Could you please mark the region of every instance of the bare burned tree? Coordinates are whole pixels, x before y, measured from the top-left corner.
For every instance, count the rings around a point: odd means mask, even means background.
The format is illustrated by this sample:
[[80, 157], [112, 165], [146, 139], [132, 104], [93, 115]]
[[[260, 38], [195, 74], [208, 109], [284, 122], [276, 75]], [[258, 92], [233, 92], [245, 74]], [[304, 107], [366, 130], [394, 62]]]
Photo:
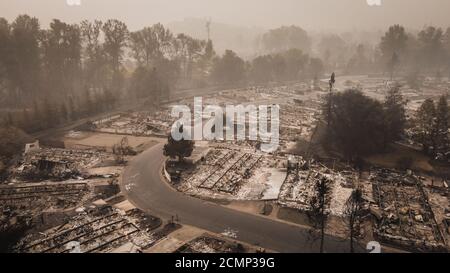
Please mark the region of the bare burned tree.
[[325, 177], [323, 177], [317, 181], [314, 187], [314, 195], [310, 201], [310, 210], [308, 213], [309, 218], [312, 223], [313, 227], [316, 231], [320, 231], [320, 253], [323, 253], [324, 247], [324, 242], [326, 222], [328, 218], [329, 213], [328, 209], [331, 197], [331, 190], [330, 181]]
[[113, 153], [115, 157], [116, 162], [120, 164], [122, 164], [126, 162], [125, 160], [125, 156], [130, 155], [135, 155], [136, 153], [131, 147], [129, 144], [128, 139], [127, 137], [123, 137], [119, 143], [114, 145], [112, 148]]
[[352, 254], [354, 251], [354, 242], [359, 233], [360, 229], [360, 225], [362, 213], [363, 205], [362, 191], [360, 189], [356, 189], [352, 191], [352, 192], [345, 205], [345, 209], [344, 214], [346, 217], [347, 222], [349, 231], [350, 245], [350, 250]]

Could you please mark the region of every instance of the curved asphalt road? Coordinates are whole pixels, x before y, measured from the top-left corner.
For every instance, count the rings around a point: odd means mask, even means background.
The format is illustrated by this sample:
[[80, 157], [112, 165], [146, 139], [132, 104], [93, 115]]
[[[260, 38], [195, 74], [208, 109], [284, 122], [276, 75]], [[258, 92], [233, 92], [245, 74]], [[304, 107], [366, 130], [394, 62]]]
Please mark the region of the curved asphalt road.
[[[236, 231], [238, 240], [280, 252], [317, 252], [319, 240], [312, 242], [307, 230], [301, 227], [277, 221], [261, 216], [254, 215], [234, 210], [209, 202], [185, 195], [172, 189], [163, 179], [160, 172], [165, 159], [162, 152], [163, 144], [158, 144], [136, 157], [125, 170], [123, 178], [123, 189], [130, 201], [143, 210], [163, 218], [168, 219], [178, 214], [179, 222], [197, 227], [216, 233], [221, 233], [228, 229]], [[328, 236], [325, 241], [325, 252], [348, 252], [349, 246], [348, 241]]]

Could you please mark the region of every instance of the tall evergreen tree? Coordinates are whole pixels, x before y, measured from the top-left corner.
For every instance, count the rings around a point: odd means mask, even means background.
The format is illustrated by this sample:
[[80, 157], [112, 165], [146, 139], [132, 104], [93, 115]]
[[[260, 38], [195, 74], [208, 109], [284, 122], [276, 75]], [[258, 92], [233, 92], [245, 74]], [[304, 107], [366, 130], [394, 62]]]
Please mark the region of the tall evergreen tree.
[[436, 146], [438, 152], [447, 152], [450, 145], [449, 140], [449, 120], [450, 116], [449, 112], [449, 108], [446, 96], [441, 96], [438, 102], [436, 112], [436, 142], [437, 148]]
[[363, 201], [362, 193], [361, 189], [354, 189], [345, 204], [344, 215], [347, 216], [347, 221], [349, 232], [350, 246], [350, 250], [352, 254], [354, 251], [354, 243], [355, 239], [359, 233], [361, 221], [363, 205], [364, 199]]
[[168, 137], [168, 142], [164, 147], [164, 155], [173, 158], [178, 157], [178, 162], [182, 162], [184, 158], [188, 157], [191, 155], [194, 148], [194, 141], [188, 140], [183, 139], [178, 141], [174, 140], [171, 134]]
[[383, 147], [386, 148], [388, 143], [399, 140], [404, 130], [405, 125], [406, 121], [406, 112], [405, 108], [406, 102], [401, 94], [400, 89], [400, 85], [396, 84], [395, 86], [389, 89], [386, 95], [385, 100], [383, 105], [384, 109], [384, 120], [385, 122]]
[[433, 100], [429, 99], [426, 99], [419, 109], [416, 114], [414, 132], [414, 136], [416, 140], [421, 144], [425, 153], [429, 153], [431, 148], [436, 146], [436, 109]]
[[115, 91], [119, 91], [123, 85], [122, 64], [125, 48], [126, 48], [129, 35], [129, 32], [126, 24], [118, 20], [114, 20], [110, 19], [102, 27], [105, 41], [104, 44], [104, 51], [106, 54], [109, 65], [111, 69], [111, 79], [110, 86], [111, 90]]
[[320, 231], [320, 253], [323, 253], [324, 249], [324, 243], [326, 223], [329, 215], [329, 208], [331, 197], [332, 190], [330, 181], [325, 177], [321, 177], [323, 178], [318, 179], [314, 187], [314, 194], [310, 201], [310, 209], [308, 213], [308, 216], [313, 225], [314, 229]]

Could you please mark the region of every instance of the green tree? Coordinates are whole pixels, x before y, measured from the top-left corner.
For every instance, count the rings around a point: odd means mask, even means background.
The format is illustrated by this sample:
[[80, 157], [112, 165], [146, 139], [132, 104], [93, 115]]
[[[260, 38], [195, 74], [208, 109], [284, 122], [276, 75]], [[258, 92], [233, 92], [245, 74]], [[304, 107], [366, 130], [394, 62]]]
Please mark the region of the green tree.
[[419, 54], [420, 60], [424, 67], [430, 72], [439, 72], [440, 68], [443, 64], [444, 56], [445, 51], [444, 50], [443, 39], [444, 41], [444, 34], [441, 28], [437, 28], [430, 26], [421, 31], [418, 35], [418, 39], [420, 44]]
[[[375, 100], [364, 95], [358, 90], [353, 89], [338, 93], [333, 93], [330, 100], [331, 106], [331, 112], [330, 125], [326, 131], [327, 138], [333, 142], [331, 144], [349, 160], [354, 160], [362, 156], [377, 152], [383, 149], [383, 132], [385, 124], [383, 118], [384, 113], [382, 104]], [[328, 111], [328, 105], [326, 102], [322, 111]]]
[[112, 76], [111, 80], [111, 88], [115, 91], [120, 90], [123, 84], [122, 63], [125, 48], [126, 48], [129, 35], [129, 32], [126, 24], [118, 20], [112, 19], [105, 22], [102, 28], [104, 35], [104, 51], [106, 54], [109, 65], [111, 69]]
[[132, 79], [130, 90], [133, 94], [134, 93], [137, 98], [150, 98], [153, 103], [158, 104], [163, 98], [163, 92], [167, 91], [164, 89], [165, 85], [163, 81], [158, 74], [156, 69], [148, 69], [144, 67], [139, 67], [133, 72]]
[[286, 60], [281, 53], [278, 53], [274, 55], [273, 54], [272, 61], [273, 72], [275, 80], [279, 81], [283, 81], [286, 80], [287, 71], [287, 67]]
[[310, 78], [317, 80], [321, 77], [324, 71], [324, 66], [322, 60], [318, 58], [311, 58], [309, 63], [308, 70], [310, 74]]
[[400, 61], [397, 53], [395, 51], [392, 55], [392, 56], [387, 65], [388, 67], [389, 72], [391, 81], [395, 78], [394, 77], [396, 69], [399, 65]]
[[397, 25], [392, 25], [382, 38], [381, 41], [380, 46], [382, 61], [386, 65], [389, 72], [393, 79], [395, 69], [402, 61], [404, 57], [408, 43], [408, 36], [403, 26]]
[[133, 56], [139, 66], [148, 67], [153, 63], [160, 51], [158, 41], [156, 35], [151, 27], [147, 27], [135, 32], [130, 33], [130, 42], [131, 40], [130, 46], [133, 53]]
[[400, 90], [400, 84], [396, 84], [389, 89], [386, 95], [385, 100], [383, 105], [384, 109], [385, 131], [384, 129], [383, 145], [386, 150], [386, 148], [388, 143], [400, 140], [402, 135], [404, 131], [406, 120], [406, 113], [405, 106], [407, 102], [404, 100]]
[[134, 58], [140, 66], [148, 67], [154, 66], [158, 67], [160, 62], [164, 59], [169, 58], [174, 46], [174, 38], [172, 33], [162, 25], [158, 23], [150, 27], [145, 27], [144, 29], [130, 33], [130, 47]]
[[445, 57], [446, 66], [445, 68], [447, 69], [448, 77], [450, 77], [450, 27], [448, 27], [445, 33], [443, 41], [443, 44], [446, 56]]
[[273, 76], [272, 58], [269, 54], [264, 56], [260, 56], [256, 58], [252, 61], [250, 74], [250, 78], [256, 83], [266, 83], [271, 81]]
[[448, 100], [446, 96], [441, 96], [437, 104], [436, 111], [436, 143], [437, 147], [436, 148], [438, 152], [444, 152], [442, 153], [448, 152], [448, 148], [450, 147], [449, 138], [449, 122], [450, 116], [449, 111]]
[[202, 58], [203, 54], [206, 44], [206, 42], [201, 40], [195, 39], [187, 35], [183, 34], [179, 34], [176, 39], [178, 46], [178, 55], [181, 61], [183, 74], [184, 78], [191, 81], [193, 73], [197, 67], [194, 65]]
[[367, 47], [363, 44], [358, 44], [356, 48], [356, 52], [352, 55], [347, 63], [346, 67], [346, 71], [349, 73], [353, 73], [354, 74], [359, 73], [363, 73], [368, 72], [371, 66], [371, 63], [368, 57], [368, 51]]
[[182, 162], [184, 158], [188, 157], [191, 155], [194, 148], [194, 141], [188, 140], [183, 139], [179, 141], [174, 140], [171, 134], [168, 137], [168, 142], [164, 147], [164, 155], [173, 158], [178, 157], [178, 162]]
[[415, 140], [419, 142], [422, 146], [425, 153], [430, 153], [432, 148], [436, 147], [436, 109], [433, 100], [427, 98], [422, 105], [421, 105], [416, 114], [415, 120], [414, 135]]
[[334, 34], [329, 34], [321, 38], [317, 47], [319, 54], [327, 68], [334, 70], [339, 66], [344, 64], [349, 57], [351, 53], [347, 44], [341, 36]]
[[354, 251], [354, 242], [359, 233], [362, 214], [363, 204], [362, 190], [358, 189], [354, 189], [345, 204], [344, 214], [346, 217], [347, 222], [349, 231], [350, 245], [350, 250], [352, 254]]
[[389, 29], [381, 39], [380, 48], [383, 57], [386, 61], [390, 61], [395, 52], [396, 54], [400, 54], [406, 50], [408, 40], [408, 36], [403, 26], [397, 25], [392, 25]]
[[41, 31], [41, 45], [43, 53], [43, 62], [45, 70], [46, 80], [46, 84], [51, 92], [52, 98], [63, 98], [70, 94], [73, 95], [81, 80], [81, 52], [82, 48], [81, 41], [81, 33], [78, 25], [71, 25], [56, 19], [50, 23], [50, 29]]
[[293, 48], [302, 50], [304, 52], [310, 52], [311, 42], [306, 31], [301, 28], [297, 26], [291, 25], [293, 26], [283, 26], [279, 28], [271, 30], [264, 34], [261, 39], [262, 46], [265, 50], [269, 52], [276, 53], [288, 50]]
[[[302, 51], [303, 50], [293, 48], [293, 49], [286, 50], [288, 51], [282, 53], [283, 58], [284, 56], [286, 69], [285, 78], [288, 80], [299, 80], [307, 65], [309, 60], [309, 56]], [[320, 71], [318, 72], [322, 72], [324, 71]], [[320, 69], [323, 70], [323, 68]]]
[[10, 70], [10, 79], [15, 90], [17, 90], [17, 97], [21, 104], [29, 103], [39, 96], [40, 78], [39, 76], [41, 69], [39, 42], [40, 26], [38, 19], [27, 15], [19, 15], [11, 25], [11, 29], [10, 52], [12, 59]]
[[155, 35], [157, 40], [158, 47], [157, 58], [159, 55], [159, 59], [173, 59], [176, 53], [175, 46], [175, 38], [173, 34], [169, 29], [165, 28], [162, 24], [159, 23], [152, 26], [152, 30]]
[[14, 56], [12, 54], [13, 50], [11, 42], [11, 27], [6, 19], [0, 17], [0, 92], [7, 95], [1, 99], [0, 103], [4, 104], [17, 105], [19, 104], [20, 100], [14, 92], [11, 80], [13, 65]]
[[223, 84], [235, 84], [241, 82], [245, 79], [246, 73], [245, 62], [231, 50], [226, 50], [222, 58], [217, 58], [214, 63], [212, 73], [212, 78], [217, 82]]
[[205, 52], [204, 56], [205, 60], [210, 61], [216, 54], [215, 50], [214, 49], [213, 42], [210, 40], [208, 40], [205, 48]]
[[314, 187], [314, 194], [310, 200], [310, 209], [308, 212], [308, 216], [313, 225], [314, 229], [320, 231], [320, 253], [323, 253], [324, 249], [324, 244], [325, 230], [326, 224], [329, 214], [329, 208], [331, 197], [332, 190], [330, 181], [326, 177], [322, 177], [316, 181]]
[[97, 89], [102, 87], [106, 84], [107, 78], [106, 58], [104, 49], [100, 37], [103, 25], [102, 21], [96, 20], [92, 23], [85, 20], [81, 22], [80, 28], [84, 46], [84, 74], [85, 84], [90, 87]]

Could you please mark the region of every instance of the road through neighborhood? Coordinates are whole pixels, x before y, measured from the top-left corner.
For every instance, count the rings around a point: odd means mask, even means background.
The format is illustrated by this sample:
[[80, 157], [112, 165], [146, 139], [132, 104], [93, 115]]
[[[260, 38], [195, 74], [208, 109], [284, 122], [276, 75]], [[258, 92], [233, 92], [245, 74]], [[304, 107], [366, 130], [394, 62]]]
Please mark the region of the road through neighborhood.
[[[198, 227], [216, 233], [222, 233], [228, 231], [235, 234], [238, 240], [280, 252], [318, 252], [318, 241], [312, 241], [307, 229], [264, 217], [250, 214], [227, 208], [220, 205], [185, 195], [172, 189], [164, 180], [161, 175], [161, 168], [165, 159], [162, 152], [163, 144], [158, 144], [145, 151], [130, 162], [124, 173], [122, 187], [129, 200], [138, 207], [154, 215], [170, 220], [172, 216], [178, 216], [179, 222]], [[326, 252], [348, 252], [349, 246], [348, 241], [333, 237], [327, 236], [325, 243]]]

